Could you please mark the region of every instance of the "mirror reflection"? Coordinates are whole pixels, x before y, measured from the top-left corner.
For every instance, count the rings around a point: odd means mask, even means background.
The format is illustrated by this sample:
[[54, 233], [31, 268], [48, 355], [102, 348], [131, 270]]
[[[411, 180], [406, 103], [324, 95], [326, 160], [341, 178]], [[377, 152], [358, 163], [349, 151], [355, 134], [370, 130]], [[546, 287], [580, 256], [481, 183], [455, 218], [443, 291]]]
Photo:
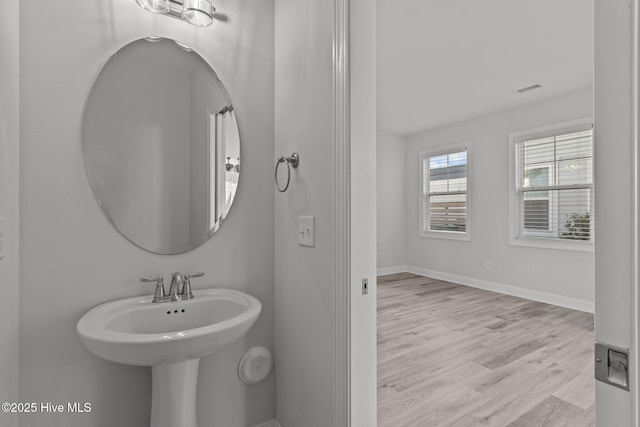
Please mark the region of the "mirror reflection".
[[240, 140], [235, 114], [229, 96], [213, 70], [198, 54], [183, 44], [166, 39], [149, 38], [132, 42], [112, 56], [101, 71], [87, 100], [83, 123], [83, 150], [86, 169], [94, 194], [107, 217], [121, 234], [141, 248], [160, 254], [179, 254], [200, 246], [217, 230], [229, 211], [237, 189], [240, 167]]

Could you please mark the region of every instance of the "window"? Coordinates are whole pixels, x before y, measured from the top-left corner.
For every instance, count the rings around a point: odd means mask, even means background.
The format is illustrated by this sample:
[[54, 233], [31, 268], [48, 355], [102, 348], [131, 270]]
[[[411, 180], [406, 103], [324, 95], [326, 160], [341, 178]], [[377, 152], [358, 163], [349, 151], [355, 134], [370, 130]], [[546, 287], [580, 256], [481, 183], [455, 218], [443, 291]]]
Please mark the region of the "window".
[[587, 119], [510, 135], [510, 173], [511, 181], [510, 204], [511, 244], [581, 250], [592, 250], [594, 224], [593, 210], [593, 128], [591, 119]]
[[432, 151], [424, 151], [420, 153], [421, 185], [421, 216], [420, 235], [424, 237], [433, 237], [463, 240], [470, 240], [468, 177], [468, 146], [458, 146]]

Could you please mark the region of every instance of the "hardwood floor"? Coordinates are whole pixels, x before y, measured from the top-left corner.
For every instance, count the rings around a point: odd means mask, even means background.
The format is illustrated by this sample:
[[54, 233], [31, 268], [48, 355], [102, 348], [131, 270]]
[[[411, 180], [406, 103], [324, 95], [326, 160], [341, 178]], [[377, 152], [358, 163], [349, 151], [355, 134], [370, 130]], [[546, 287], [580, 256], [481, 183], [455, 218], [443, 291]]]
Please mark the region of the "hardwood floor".
[[378, 277], [378, 427], [431, 426], [589, 427], [595, 425], [595, 386], [593, 376], [593, 315], [577, 311], [406, 273]]

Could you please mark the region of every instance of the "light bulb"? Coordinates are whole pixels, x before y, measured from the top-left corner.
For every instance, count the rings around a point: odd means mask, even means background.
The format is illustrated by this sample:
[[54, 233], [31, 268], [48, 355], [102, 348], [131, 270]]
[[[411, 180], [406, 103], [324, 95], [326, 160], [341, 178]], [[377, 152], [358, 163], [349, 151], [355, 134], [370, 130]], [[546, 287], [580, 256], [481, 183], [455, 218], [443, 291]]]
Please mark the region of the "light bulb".
[[169, 0], [135, 0], [137, 4], [147, 11], [154, 13], [168, 13], [170, 10]]
[[195, 26], [204, 27], [211, 25], [215, 9], [212, 5], [210, 0], [184, 0], [182, 16], [184, 20]]

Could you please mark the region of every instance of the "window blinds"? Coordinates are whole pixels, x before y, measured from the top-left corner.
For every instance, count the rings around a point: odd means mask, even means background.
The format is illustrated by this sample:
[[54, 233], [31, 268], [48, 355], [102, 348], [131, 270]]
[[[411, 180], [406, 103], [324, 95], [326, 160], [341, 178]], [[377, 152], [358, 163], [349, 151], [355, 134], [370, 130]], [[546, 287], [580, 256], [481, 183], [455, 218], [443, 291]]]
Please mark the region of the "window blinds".
[[466, 232], [467, 226], [467, 150], [459, 151], [423, 158], [423, 173], [424, 181], [423, 186], [425, 190], [423, 212], [425, 213], [423, 227], [424, 231]]
[[555, 134], [520, 138], [516, 141], [516, 180], [518, 224], [517, 229], [517, 238], [522, 239], [536, 238], [569, 241], [580, 243], [591, 243], [593, 239], [593, 136], [592, 124], [578, 128], [561, 131]]

